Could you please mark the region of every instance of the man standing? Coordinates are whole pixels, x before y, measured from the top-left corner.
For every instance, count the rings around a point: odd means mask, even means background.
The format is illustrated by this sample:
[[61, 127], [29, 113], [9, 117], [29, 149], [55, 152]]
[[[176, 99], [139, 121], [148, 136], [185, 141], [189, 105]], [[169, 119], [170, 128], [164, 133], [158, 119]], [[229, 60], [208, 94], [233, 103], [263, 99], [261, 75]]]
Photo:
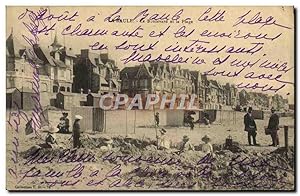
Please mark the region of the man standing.
[[68, 113], [64, 112], [63, 111], [63, 116], [65, 123], [65, 132], [68, 133], [69, 133], [69, 129], [70, 125], [68, 117]]
[[81, 147], [80, 138], [80, 126], [79, 122], [83, 117], [79, 115], [75, 115], [75, 120], [73, 126], [73, 148], [79, 148]]
[[272, 142], [273, 143], [269, 146], [275, 146], [275, 147], [279, 145], [279, 139], [278, 135], [279, 125], [279, 117], [276, 113], [275, 115], [275, 109], [273, 106], [271, 109], [271, 113], [272, 113], [270, 117], [267, 129], [269, 129], [271, 134]]
[[249, 107], [248, 110], [247, 114], [245, 114], [244, 118], [244, 122], [245, 128], [244, 130], [248, 132], [248, 142], [250, 146], [252, 145], [251, 140], [251, 136], [253, 140], [253, 144], [254, 146], [258, 146], [258, 144], [256, 142], [256, 138], [257, 132], [256, 134], [257, 129], [255, 121], [252, 115], [252, 107]]
[[194, 119], [190, 113], [187, 118], [188, 118], [188, 122], [190, 126], [190, 130], [193, 130], [194, 128]]
[[160, 113], [156, 112], [155, 117], [155, 122], [157, 127], [159, 127], [159, 114]]

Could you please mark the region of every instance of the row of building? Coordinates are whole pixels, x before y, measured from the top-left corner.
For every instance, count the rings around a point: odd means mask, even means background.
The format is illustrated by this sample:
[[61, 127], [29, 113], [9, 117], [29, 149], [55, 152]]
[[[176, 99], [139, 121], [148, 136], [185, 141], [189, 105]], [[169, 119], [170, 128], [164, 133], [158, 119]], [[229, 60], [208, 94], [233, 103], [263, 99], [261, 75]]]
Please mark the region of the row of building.
[[[110, 59], [107, 53], [98, 54], [94, 53], [87, 49], [81, 50], [80, 54], [75, 55], [72, 48], [67, 48], [58, 42], [56, 35], [53, 42], [49, 47], [44, 47], [40, 45], [35, 45], [31, 48], [22, 47], [11, 32], [6, 41], [6, 80], [7, 90], [17, 88], [22, 93], [28, 92], [32, 91], [32, 84], [34, 79], [32, 63], [38, 65], [39, 81], [39, 85], [40, 93], [45, 93], [52, 94], [59, 93], [76, 95], [77, 94], [90, 94], [98, 96], [108, 93], [118, 94], [119, 93], [124, 93], [131, 97], [138, 93], [145, 96], [148, 94], [168, 95], [179, 94], [196, 94], [198, 104], [200, 108], [209, 109], [220, 109], [228, 107], [231, 108], [239, 105], [246, 106], [250, 105], [268, 109], [272, 105], [280, 109], [285, 102], [282, 97], [272, 98], [262, 93], [246, 92], [245, 90], [239, 91], [234, 85], [227, 83], [224, 86], [215, 80], [211, 80], [198, 71], [191, 71], [187, 69], [183, 69], [180, 65], [173, 65], [163, 62], [150, 62], [131, 67], [126, 67], [120, 70], [114, 60]], [[49, 105], [46, 98], [44, 105]]]

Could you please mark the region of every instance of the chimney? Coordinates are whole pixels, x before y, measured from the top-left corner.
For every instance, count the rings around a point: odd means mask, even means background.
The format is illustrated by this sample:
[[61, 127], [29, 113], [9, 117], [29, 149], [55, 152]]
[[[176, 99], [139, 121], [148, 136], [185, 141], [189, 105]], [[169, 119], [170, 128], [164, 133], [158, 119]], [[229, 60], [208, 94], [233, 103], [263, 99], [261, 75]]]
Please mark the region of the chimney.
[[101, 61], [105, 64], [107, 63], [108, 59], [108, 53], [101, 53], [100, 56]]
[[82, 49], [81, 52], [81, 58], [88, 58], [89, 50], [87, 49]]

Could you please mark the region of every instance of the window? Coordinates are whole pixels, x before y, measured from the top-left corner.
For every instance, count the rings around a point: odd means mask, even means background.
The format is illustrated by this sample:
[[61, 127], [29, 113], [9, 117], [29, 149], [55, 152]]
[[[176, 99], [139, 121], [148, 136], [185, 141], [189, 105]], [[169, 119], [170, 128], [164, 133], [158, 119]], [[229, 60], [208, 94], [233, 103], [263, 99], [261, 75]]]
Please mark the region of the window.
[[48, 91], [48, 87], [46, 83], [41, 83], [41, 92], [47, 92]]
[[61, 86], [60, 89], [60, 91], [64, 92], [65, 91], [65, 87]]
[[70, 87], [67, 87], [67, 92], [70, 92]]
[[57, 86], [53, 86], [53, 92], [56, 93], [58, 92], [58, 87]]

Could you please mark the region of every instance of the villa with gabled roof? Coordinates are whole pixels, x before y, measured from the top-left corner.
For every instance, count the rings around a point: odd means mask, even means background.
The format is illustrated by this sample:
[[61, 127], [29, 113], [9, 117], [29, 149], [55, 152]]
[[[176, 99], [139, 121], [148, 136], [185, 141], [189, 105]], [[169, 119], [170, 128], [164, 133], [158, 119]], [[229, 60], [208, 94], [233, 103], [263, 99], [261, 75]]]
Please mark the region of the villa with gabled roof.
[[121, 83], [120, 78], [120, 73], [119, 69], [116, 65], [115, 61], [109, 58], [108, 53], [97, 54], [89, 51], [89, 49], [82, 49], [80, 55], [78, 55], [74, 68], [74, 83], [73, 88], [74, 92], [83, 93], [94, 93], [101, 94], [112, 93], [117, 94], [120, 90]]

